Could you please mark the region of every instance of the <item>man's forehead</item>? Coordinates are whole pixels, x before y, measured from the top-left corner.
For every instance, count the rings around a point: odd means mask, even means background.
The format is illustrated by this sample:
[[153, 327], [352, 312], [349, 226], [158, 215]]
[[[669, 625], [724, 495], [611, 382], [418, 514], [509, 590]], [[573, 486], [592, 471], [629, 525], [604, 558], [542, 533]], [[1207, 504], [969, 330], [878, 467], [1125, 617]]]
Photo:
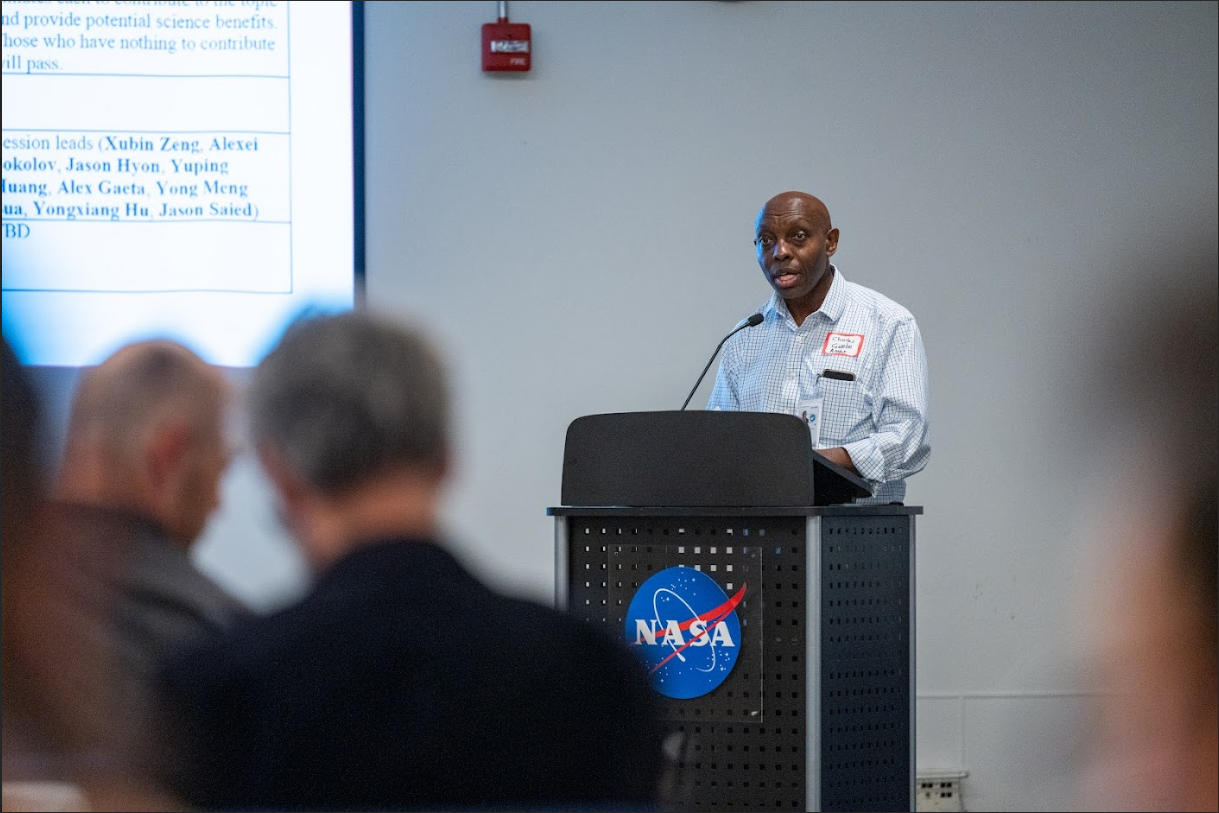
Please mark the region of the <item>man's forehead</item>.
[[798, 199], [776, 204], [769, 204], [760, 212], [756, 222], [756, 229], [769, 228], [778, 228], [798, 226], [810, 227], [824, 222], [825, 218]]

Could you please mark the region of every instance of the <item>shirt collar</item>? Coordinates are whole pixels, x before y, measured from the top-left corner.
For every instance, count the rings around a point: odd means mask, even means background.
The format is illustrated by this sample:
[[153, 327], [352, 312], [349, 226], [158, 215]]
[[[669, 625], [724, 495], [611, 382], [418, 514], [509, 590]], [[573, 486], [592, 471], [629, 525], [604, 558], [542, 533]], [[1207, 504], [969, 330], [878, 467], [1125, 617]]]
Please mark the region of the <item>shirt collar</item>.
[[[831, 264], [829, 268], [833, 270], [833, 276], [830, 287], [820, 308], [811, 315], [821, 314], [827, 317], [831, 322], [836, 323], [845, 312], [847, 296], [845, 287], [846, 282], [839, 270]], [[764, 315], [774, 314], [779, 320], [793, 321], [780, 294], [774, 290], [770, 299], [763, 309]]]

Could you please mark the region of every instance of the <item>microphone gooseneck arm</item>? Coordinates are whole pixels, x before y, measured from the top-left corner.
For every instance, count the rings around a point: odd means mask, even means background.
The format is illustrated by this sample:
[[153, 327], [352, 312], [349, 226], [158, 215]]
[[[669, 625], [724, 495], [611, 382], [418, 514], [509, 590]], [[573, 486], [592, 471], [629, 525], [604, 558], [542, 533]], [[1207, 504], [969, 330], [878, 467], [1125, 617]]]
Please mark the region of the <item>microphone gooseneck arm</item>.
[[754, 313], [744, 322], [735, 328], [720, 341], [694, 385], [679, 411], [684, 411], [707, 373], [712, 363], [727, 340], [740, 331], [757, 325], [764, 321], [764, 316], [760, 313]]

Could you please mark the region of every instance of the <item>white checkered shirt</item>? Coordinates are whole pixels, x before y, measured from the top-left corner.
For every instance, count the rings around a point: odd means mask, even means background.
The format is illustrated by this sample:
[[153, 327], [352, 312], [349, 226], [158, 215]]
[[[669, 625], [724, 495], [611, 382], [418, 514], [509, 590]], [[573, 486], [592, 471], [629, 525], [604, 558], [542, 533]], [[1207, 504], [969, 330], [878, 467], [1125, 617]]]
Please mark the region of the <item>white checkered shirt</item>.
[[[858, 503], [881, 504], [905, 499], [905, 478], [923, 469], [929, 458], [927, 361], [917, 324], [907, 309], [871, 289], [849, 282], [837, 270], [822, 306], [798, 327], [777, 292], [761, 310], [765, 321], [733, 335], [725, 345], [717, 377], [707, 408], [795, 414], [801, 401], [815, 396], [816, 385], [824, 398], [819, 448], [844, 447], [861, 475], [873, 485], [875, 496]], [[827, 368], [855, 373], [854, 382], [815, 377]]]

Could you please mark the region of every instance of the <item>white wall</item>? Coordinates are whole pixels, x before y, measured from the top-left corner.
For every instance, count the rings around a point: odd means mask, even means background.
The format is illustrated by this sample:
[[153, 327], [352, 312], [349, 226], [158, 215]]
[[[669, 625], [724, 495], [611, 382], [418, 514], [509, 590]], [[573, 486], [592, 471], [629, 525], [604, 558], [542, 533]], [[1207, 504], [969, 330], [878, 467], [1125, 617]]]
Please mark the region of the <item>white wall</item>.
[[[1157, 257], [1172, 251], [1176, 218], [1188, 210], [1214, 227], [1216, 199], [1216, 4], [808, 3], [746, 2], [617, 3], [521, 2], [511, 3], [512, 18], [533, 25], [534, 70], [526, 76], [488, 76], [479, 71], [479, 26], [494, 17], [493, 2], [367, 4], [368, 298], [371, 306], [420, 320], [438, 337], [452, 365], [458, 395], [459, 469], [448, 514], [454, 540], [474, 567], [496, 583], [546, 599], [553, 586], [552, 529], [544, 509], [558, 501], [563, 438], [569, 421], [586, 413], [677, 408], [720, 337], [769, 295], [750, 247], [753, 217], [766, 198], [796, 188], [822, 196], [843, 234], [836, 262], [849, 279], [880, 290], [910, 308], [920, 323], [931, 365], [933, 450], [929, 468], [910, 482], [908, 502], [926, 506], [918, 531], [919, 769], [965, 769], [968, 809], [1049, 809], [1069, 804], [1065, 778], [1080, 700], [1072, 668], [1072, 599], [1081, 583], [1072, 538], [1091, 471], [1062, 412], [1082, 325], [1095, 294], [1115, 283], [1117, 262], [1143, 255], [1152, 281]], [[277, 534], [247, 461], [229, 479], [230, 505], [212, 528], [200, 560], [252, 599], [265, 603], [299, 587], [301, 575]]]

